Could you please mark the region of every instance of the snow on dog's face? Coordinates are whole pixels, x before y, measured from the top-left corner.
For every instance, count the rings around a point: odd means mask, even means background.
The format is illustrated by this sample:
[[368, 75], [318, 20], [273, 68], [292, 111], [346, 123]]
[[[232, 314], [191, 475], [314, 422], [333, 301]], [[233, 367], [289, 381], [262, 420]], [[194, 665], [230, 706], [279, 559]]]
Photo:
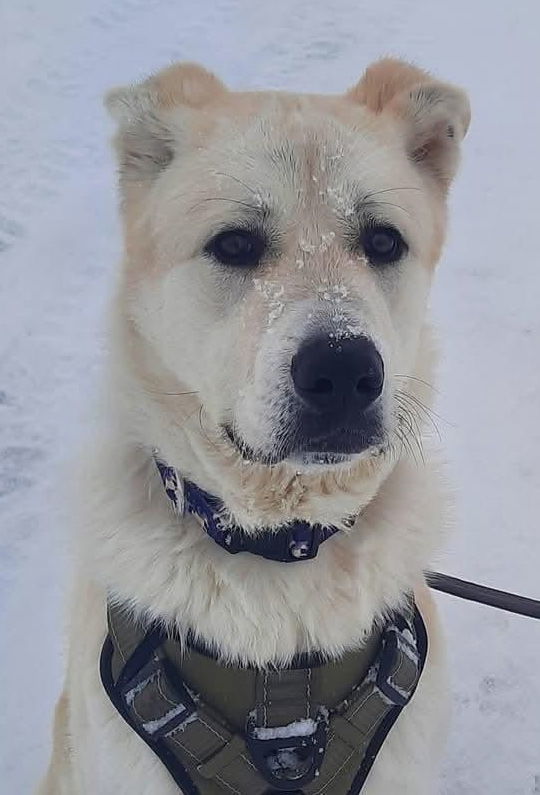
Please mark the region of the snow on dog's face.
[[432, 80], [426, 73], [400, 62], [383, 61], [370, 68], [358, 85], [341, 97], [271, 93], [232, 93], [199, 66], [176, 65], [136, 87], [112, 92], [107, 103], [119, 122], [118, 139], [127, 246], [128, 315], [151, 359], [153, 372], [162, 367], [162, 390], [195, 392], [205, 415], [204, 431], [249, 461], [292, 464], [296, 471], [382, 457], [398, 431], [396, 403], [397, 377], [414, 373], [430, 278], [443, 240], [445, 195], [456, 166], [459, 143], [468, 126], [468, 102], [458, 89]]

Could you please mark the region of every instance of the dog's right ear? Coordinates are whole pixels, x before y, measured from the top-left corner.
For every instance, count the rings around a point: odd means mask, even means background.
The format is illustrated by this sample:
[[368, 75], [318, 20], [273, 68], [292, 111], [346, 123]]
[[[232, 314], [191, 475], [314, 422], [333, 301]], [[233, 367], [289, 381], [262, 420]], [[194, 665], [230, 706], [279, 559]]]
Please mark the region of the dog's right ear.
[[121, 183], [151, 180], [171, 162], [182, 139], [183, 129], [181, 109], [185, 109], [186, 115], [205, 106], [228, 90], [211, 72], [196, 64], [178, 62], [137, 85], [113, 89], [106, 95], [105, 105], [119, 126], [115, 142], [119, 159]]

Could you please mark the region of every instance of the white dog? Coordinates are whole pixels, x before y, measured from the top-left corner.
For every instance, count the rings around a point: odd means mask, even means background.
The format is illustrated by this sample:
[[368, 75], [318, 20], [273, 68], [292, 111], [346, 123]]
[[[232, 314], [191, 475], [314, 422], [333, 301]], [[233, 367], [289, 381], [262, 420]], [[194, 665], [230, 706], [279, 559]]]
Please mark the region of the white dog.
[[[357, 85], [341, 96], [229, 92], [217, 78], [195, 64], [174, 65], [138, 86], [112, 91], [107, 104], [116, 120], [125, 254], [114, 305], [101, 438], [84, 458], [78, 502], [80, 553], [71, 605], [70, 653], [65, 689], [57, 708], [52, 759], [41, 795], [143, 795], [295, 792], [312, 795], [424, 795], [431, 793], [447, 715], [444, 663], [436, 617], [422, 578], [445, 524], [435, 465], [420, 442], [433, 352], [425, 317], [429, 287], [444, 237], [447, 193], [470, 117], [465, 94], [408, 64], [386, 59], [370, 67]], [[427, 656], [422, 621], [429, 639]]]

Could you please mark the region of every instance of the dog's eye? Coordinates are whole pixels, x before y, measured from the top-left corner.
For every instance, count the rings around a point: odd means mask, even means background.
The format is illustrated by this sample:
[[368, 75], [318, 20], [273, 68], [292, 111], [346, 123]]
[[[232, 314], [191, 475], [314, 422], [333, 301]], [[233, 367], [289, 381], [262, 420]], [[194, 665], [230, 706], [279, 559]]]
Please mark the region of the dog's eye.
[[222, 264], [237, 267], [254, 267], [260, 262], [266, 247], [266, 242], [262, 236], [256, 232], [243, 229], [232, 229], [221, 232], [211, 239], [204, 250]]
[[406, 249], [406, 245], [399, 231], [393, 227], [384, 225], [373, 225], [365, 229], [361, 237], [361, 243], [365, 253], [371, 263], [375, 265], [384, 264], [388, 264], [396, 262], [402, 257]]

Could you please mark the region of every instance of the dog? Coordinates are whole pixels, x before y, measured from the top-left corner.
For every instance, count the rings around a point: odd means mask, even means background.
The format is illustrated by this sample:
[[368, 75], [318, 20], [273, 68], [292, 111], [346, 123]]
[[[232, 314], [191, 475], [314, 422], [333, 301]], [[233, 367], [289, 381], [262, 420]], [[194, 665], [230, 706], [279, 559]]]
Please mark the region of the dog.
[[[386, 58], [370, 66], [356, 85], [340, 96], [230, 91], [212, 74], [194, 63], [174, 64], [138, 85], [112, 90], [105, 101], [117, 125], [116, 139], [125, 252], [110, 318], [110, 347], [99, 431], [82, 458], [75, 499], [78, 555], [71, 598], [69, 655], [65, 687], [56, 710], [52, 758], [39, 795], [217, 793], [302, 792], [329, 795], [427, 795], [433, 793], [448, 717], [444, 646], [434, 606], [422, 575], [443, 537], [447, 513], [438, 460], [425, 432], [436, 351], [426, 314], [428, 293], [445, 234], [446, 200], [471, 114], [465, 93], [408, 63]], [[180, 657], [194, 644], [201, 661], [252, 676], [297, 669], [295, 659], [316, 654], [322, 665], [337, 665], [348, 654], [360, 654], [375, 626], [382, 632], [396, 611], [404, 611], [412, 596], [429, 641], [417, 688], [365, 770], [361, 787], [342, 781], [339, 770], [324, 782], [314, 767], [306, 783], [296, 784], [281, 745], [271, 758], [282, 766], [265, 772], [254, 748], [270, 763], [265, 744], [291, 733], [257, 725], [241, 755], [256, 785], [233, 785], [192, 752], [182, 750], [186, 779], [175, 778], [160, 745], [176, 732], [180, 748], [207, 692], [182, 689], [195, 712], [178, 724], [179, 703], [168, 693], [169, 713], [152, 724], [155, 734], [146, 739], [127, 714], [147, 680], [131, 686], [120, 708], [104, 685], [103, 650], [107, 638], [118, 653], [107, 604], [143, 636], [147, 627], [175, 641]], [[286, 562], [271, 550], [292, 526], [317, 534], [317, 549], [291, 542], [295, 561]], [[202, 519], [186, 496], [186, 484], [218, 510]], [[289, 721], [303, 749], [315, 724], [308, 719]], [[335, 750], [339, 738], [326, 709], [318, 726]], [[232, 555], [223, 542], [239, 537], [245, 546]], [[175, 732], [155, 737], [172, 714]]]

